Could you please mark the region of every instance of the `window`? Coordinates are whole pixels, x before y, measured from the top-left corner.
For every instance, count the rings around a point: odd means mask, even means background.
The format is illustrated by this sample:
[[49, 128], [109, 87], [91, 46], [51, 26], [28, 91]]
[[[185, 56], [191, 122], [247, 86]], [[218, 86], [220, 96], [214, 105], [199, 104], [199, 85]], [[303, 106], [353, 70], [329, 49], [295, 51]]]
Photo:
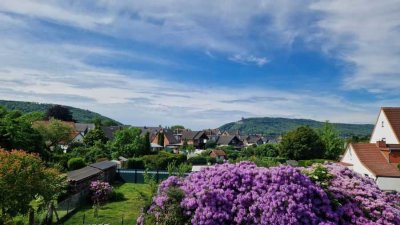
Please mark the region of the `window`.
[[382, 127], [384, 127], [384, 121], [382, 121], [381, 124]]

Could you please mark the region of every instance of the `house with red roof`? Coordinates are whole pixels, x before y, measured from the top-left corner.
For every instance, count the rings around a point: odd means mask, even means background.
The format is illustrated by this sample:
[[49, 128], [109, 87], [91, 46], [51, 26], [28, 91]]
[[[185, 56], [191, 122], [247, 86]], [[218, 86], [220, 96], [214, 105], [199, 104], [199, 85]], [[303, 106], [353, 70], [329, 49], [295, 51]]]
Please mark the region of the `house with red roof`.
[[397, 166], [400, 162], [400, 107], [382, 107], [379, 113], [378, 118], [371, 136], [370, 143], [355, 143], [349, 144], [344, 155], [340, 163], [359, 173], [372, 178], [382, 190], [393, 190], [400, 191], [400, 171]]

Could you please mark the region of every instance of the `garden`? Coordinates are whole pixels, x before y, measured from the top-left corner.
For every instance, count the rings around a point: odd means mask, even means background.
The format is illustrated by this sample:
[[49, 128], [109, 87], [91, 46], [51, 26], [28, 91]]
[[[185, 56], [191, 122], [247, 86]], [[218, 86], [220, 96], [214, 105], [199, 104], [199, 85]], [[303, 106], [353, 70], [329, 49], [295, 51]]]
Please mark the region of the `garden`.
[[92, 204], [88, 203], [83, 206], [64, 223], [66, 225], [72, 225], [81, 224], [84, 222], [87, 224], [122, 224], [122, 220], [124, 225], [131, 225], [136, 224], [136, 220], [140, 214], [142, 208], [145, 203], [145, 199], [150, 195], [149, 188], [148, 184], [139, 184], [123, 183], [125, 184], [114, 185], [114, 190], [119, 196], [110, 199], [109, 202], [102, 205], [98, 208], [97, 213]]

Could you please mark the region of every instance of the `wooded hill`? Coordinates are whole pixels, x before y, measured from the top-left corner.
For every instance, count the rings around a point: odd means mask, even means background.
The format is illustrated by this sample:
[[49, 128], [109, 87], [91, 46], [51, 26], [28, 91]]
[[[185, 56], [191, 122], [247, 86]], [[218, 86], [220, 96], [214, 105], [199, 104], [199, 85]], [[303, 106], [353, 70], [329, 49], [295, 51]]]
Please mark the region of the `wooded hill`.
[[[218, 128], [222, 131], [228, 131], [233, 133], [239, 130], [241, 134], [253, 134], [276, 135], [280, 135], [285, 133], [300, 126], [309, 126], [313, 128], [319, 128], [323, 126], [324, 122], [306, 119], [295, 119], [281, 118], [263, 117], [261, 118], [248, 118], [235, 122], [228, 123]], [[349, 137], [354, 135], [359, 136], [367, 136], [371, 134], [374, 126], [371, 124], [355, 124], [337, 123], [333, 123], [339, 133], [340, 136], [345, 137]]]
[[[35, 112], [41, 112], [46, 113], [47, 109], [54, 105], [54, 104], [37, 103], [33, 102], [14, 101], [4, 100], [0, 100], [0, 105], [10, 110], [18, 110], [24, 113]], [[73, 119], [77, 122], [84, 123], [92, 123], [94, 118], [99, 118], [106, 124], [112, 125], [113, 124], [118, 125], [122, 123], [104, 116], [98, 113], [87, 110], [82, 109], [69, 106], [65, 106], [72, 112]]]

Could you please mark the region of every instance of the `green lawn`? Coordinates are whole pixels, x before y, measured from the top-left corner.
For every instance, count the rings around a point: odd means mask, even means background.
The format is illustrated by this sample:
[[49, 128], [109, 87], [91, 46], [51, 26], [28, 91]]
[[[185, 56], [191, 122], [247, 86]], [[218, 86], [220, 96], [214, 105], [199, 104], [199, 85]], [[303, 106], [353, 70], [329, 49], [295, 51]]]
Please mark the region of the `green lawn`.
[[144, 184], [136, 184], [126, 183], [114, 188], [118, 191], [124, 193], [125, 199], [121, 201], [115, 202], [111, 202], [102, 206], [98, 213], [98, 218], [94, 218], [92, 206], [90, 205], [84, 206], [79, 209], [72, 217], [65, 222], [65, 225], [77, 225], [82, 224], [83, 220], [83, 216], [85, 215], [85, 224], [114, 224], [118, 225], [121, 224], [121, 218], [124, 217], [124, 225], [132, 225], [136, 224], [136, 220], [139, 215], [144, 203], [144, 198], [143, 200], [142, 194], [149, 194], [149, 189], [148, 185]]

